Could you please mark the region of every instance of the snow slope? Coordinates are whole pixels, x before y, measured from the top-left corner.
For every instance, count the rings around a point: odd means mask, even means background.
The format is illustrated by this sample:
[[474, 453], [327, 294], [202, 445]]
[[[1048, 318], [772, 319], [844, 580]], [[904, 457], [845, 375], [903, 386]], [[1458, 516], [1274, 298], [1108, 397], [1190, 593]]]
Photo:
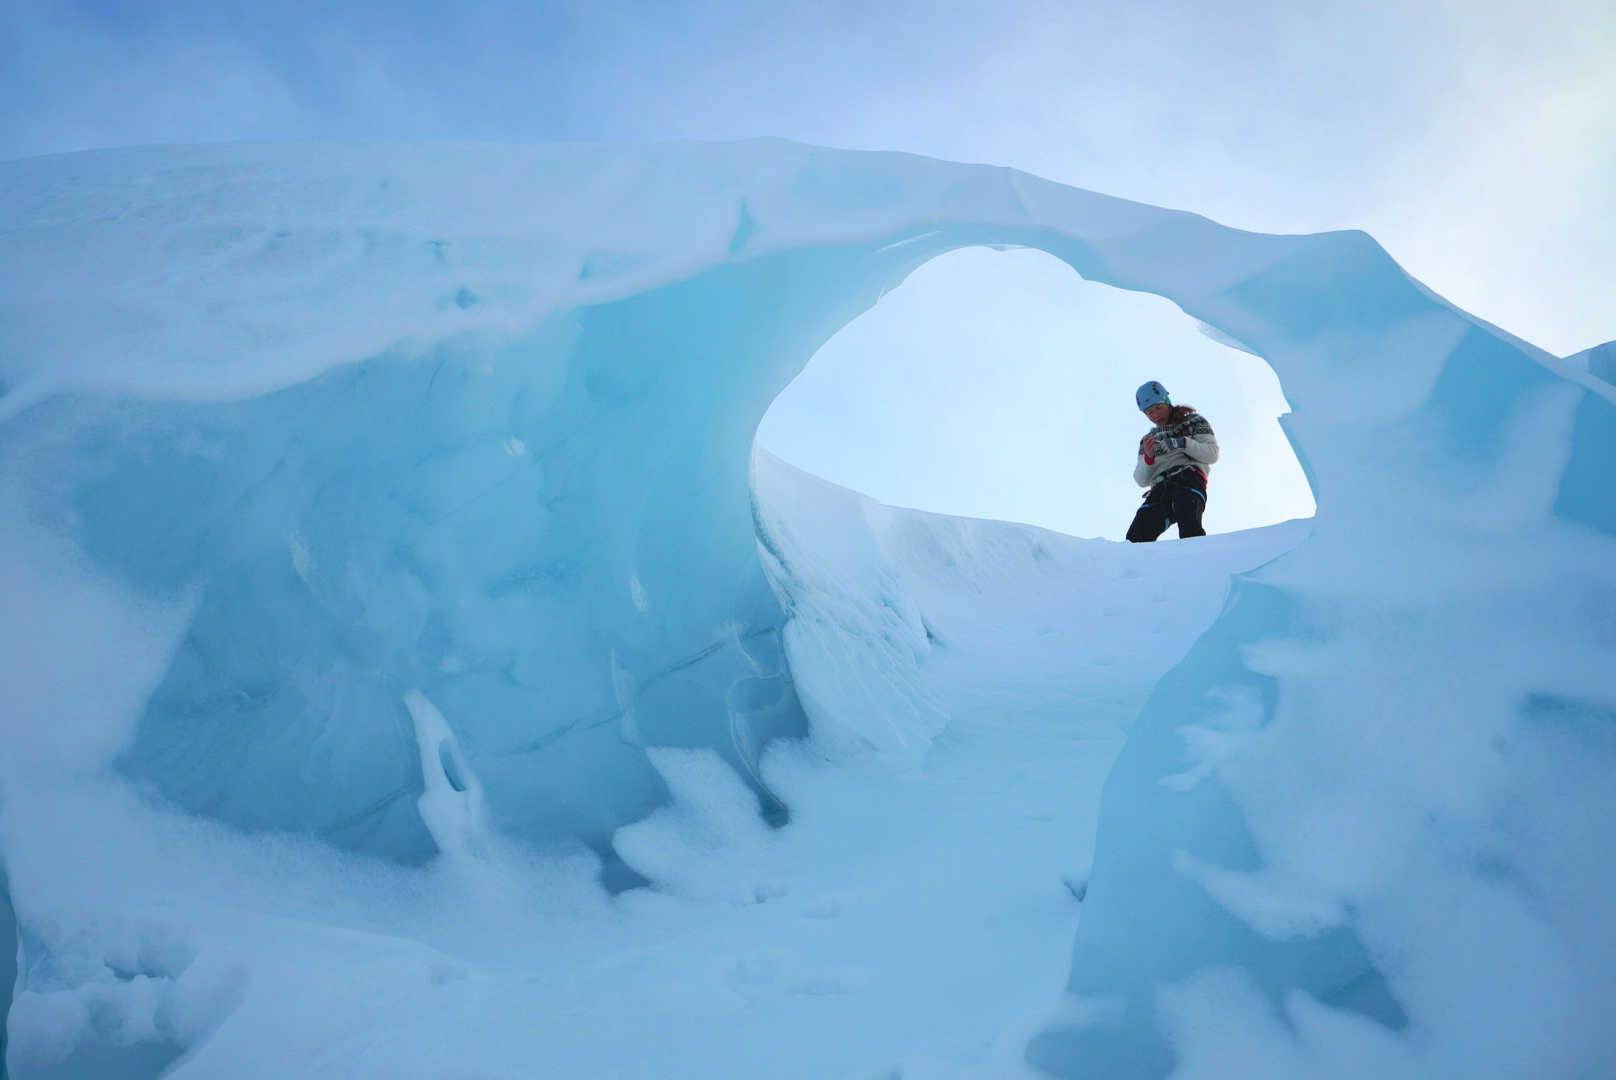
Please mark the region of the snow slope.
[[[779, 831], [763, 826], [741, 780], [708, 752], [662, 750], [652, 756], [675, 801], [613, 837], [620, 855], [653, 884], [609, 898], [595, 886], [592, 859], [542, 860], [517, 851], [450, 852], [424, 869], [391, 869], [290, 842], [272, 845], [185, 824], [126, 799], [107, 807], [64, 795], [55, 807], [99, 826], [75, 888], [52, 891], [94, 906], [94, 893], [122, 893], [95, 936], [141, 988], [91, 978], [77, 993], [26, 991], [17, 1006], [18, 1075], [50, 1075], [51, 1035], [70, 1030], [74, 1007], [100, 1007], [105, 1041], [207, 1034], [172, 1064], [172, 1076], [720, 1076], [1019, 1075], [1025, 1042], [1059, 991], [1090, 861], [1100, 784], [1149, 688], [1217, 615], [1232, 573], [1264, 562], [1302, 540], [1306, 522], [1211, 539], [1195, 551], [1171, 543], [1146, 550], [1018, 526], [893, 510], [760, 457], [756, 482], [766, 545], [777, 553], [781, 594], [800, 619], [859, 625], [900, 607], [932, 630], [904, 688], [949, 721], [927, 755], [853, 753], [867, 713], [833, 710], [812, 743], [776, 743], [763, 757], [764, 776], [792, 805], [793, 822]], [[89, 1071], [82, 1049], [65, 1073]]]
[[[837, 768], [902, 776], [942, 760], [986, 674], [928, 675], [949, 634], [903, 581], [946, 528], [884, 562], [881, 530], [793, 524], [749, 488], [751, 435], [769, 402], [823, 341], [928, 258], [973, 243], [1040, 247], [1094, 281], [1156, 293], [1274, 366], [1296, 411], [1285, 421], [1320, 508], [1308, 542], [1244, 579], [1184, 661], [1156, 683], [1105, 786], [1092, 877], [1061, 1006], [1028, 1048], [1031, 1063], [1055, 1074], [1333, 1072], [1547, 1074], [1616, 1068], [1602, 1024], [1616, 942], [1597, 915], [1616, 875], [1595, 824], [1609, 818], [1612, 611], [1612, 386], [1442, 302], [1361, 233], [1268, 237], [987, 167], [759, 142], [651, 147], [216, 147], [96, 153], [0, 164], [0, 568], [6, 590], [1, 842], [21, 948], [8, 1057], [40, 1074], [140, 1071], [181, 1055], [206, 1074], [280, 1041], [289, 1053], [338, 1046], [322, 1069], [386, 1056], [359, 1033], [406, 1011], [399, 994], [466, 982], [464, 960], [510, 949], [510, 930], [609, 905], [597, 887], [653, 882], [702, 902], [770, 891], [720, 857], [749, 845], [784, 851], [814, 800], [792, 795], [788, 737], [802, 736]], [[584, 934], [534, 945], [546, 970], [598, 952]], [[270, 954], [240, 944], [288, 923], [331, 930]], [[1116, 665], [1136, 667], [1146, 643], [1117, 634]], [[809, 499], [834, 521], [858, 523], [845, 501]], [[1013, 646], [993, 669], [1032, 679]]]

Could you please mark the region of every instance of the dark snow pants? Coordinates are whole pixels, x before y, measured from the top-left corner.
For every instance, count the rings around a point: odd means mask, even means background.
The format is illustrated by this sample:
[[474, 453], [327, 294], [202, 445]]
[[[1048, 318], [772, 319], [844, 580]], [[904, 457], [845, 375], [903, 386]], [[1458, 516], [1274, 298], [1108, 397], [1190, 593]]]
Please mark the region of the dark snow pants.
[[1134, 543], [1155, 541], [1171, 523], [1177, 523], [1180, 538], [1205, 536], [1202, 519], [1206, 501], [1206, 480], [1197, 469], [1187, 468], [1164, 477], [1149, 489], [1127, 533], [1127, 540]]

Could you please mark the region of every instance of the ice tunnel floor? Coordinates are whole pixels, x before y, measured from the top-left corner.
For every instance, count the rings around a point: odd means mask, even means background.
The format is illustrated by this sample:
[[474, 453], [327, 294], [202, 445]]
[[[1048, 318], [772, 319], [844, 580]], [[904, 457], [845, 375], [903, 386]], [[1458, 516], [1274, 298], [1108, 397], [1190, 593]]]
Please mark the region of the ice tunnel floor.
[[998, 573], [992, 583], [940, 585], [917, 598], [944, 640], [923, 671], [951, 720], [921, 766], [897, 773], [874, 762], [828, 764], [797, 747], [777, 750], [771, 772], [793, 807], [793, 823], [774, 833], [726, 818], [723, 784], [677, 756], [665, 765], [686, 770], [683, 803], [644, 827], [632, 845], [661, 872], [654, 886], [608, 899], [553, 873], [440, 866], [427, 903], [435, 915], [387, 920], [325, 907], [317, 889], [269, 913], [216, 894], [188, 924], [208, 954], [235, 953], [217, 980], [234, 1011], [171, 1075], [397, 1076], [1005, 1076], [1021, 1074], [1024, 1043], [1054, 1006], [1067, 974], [1104, 777], [1148, 691], [1217, 614], [1231, 573], [1256, 566], [1300, 542], [1305, 521], [1262, 530], [1142, 547], [1056, 537], [1052, 561]]

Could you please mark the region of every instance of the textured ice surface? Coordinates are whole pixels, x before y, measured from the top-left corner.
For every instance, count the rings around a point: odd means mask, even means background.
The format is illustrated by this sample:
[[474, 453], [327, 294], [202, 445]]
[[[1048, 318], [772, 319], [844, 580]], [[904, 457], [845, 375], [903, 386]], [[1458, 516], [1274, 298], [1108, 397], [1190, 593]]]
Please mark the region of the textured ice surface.
[[1566, 358], [1567, 364], [1581, 370], [1586, 371], [1607, 382], [1616, 382], [1616, 341], [1612, 341], [1588, 349]]
[[[226, 147], [98, 153], [0, 164], [0, 540], [5, 546], [4, 855], [22, 948], [9, 1054], [40, 1072], [155, 1068], [203, 1040], [243, 997], [273, 986], [333, 1018], [357, 982], [231, 951], [244, 890], [279, 893], [335, 922], [334, 953], [371, 929], [448, 941], [429, 881], [453, 880], [479, 898], [462, 916], [509, 929], [532, 891], [569, 897], [599, 866], [582, 855], [554, 874], [505, 873], [506, 843], [592, 845], [617, 883], [635, 880], [609, 838], [635, 820], [696, 845], [735, 839], [745, 797], [775, 824], [788, 815], [760, 760], [771, 738], [813, 727], [825, 752], [921, 763], [948, 720], [919, 674], [937, 635], [879, 568], [822, 582], [757, 540], [747, 472], [752, 434], [770, 400], [827, 338], [928, 258], [973, 243], [1038, 246], [1093, 280], [1156, 293], [1273, 365], [1295, 410], [1285, 422], [1321, 507], [1311, 540], [1236, 586], [1222, 615], [1144, 708], [1109, 783], [1065, 1004], [1030, 1047], [1030, 1061], [1057, 1074], [1352, 1072], [1561, 1074], [1616, 1069], [1603, 1021], [1616, 952], [1602, 909], [1616, 878], [1600, 826], [1612, 816], [1611, 771], [1615, 392], [1587, 366], [1556, 360], [1433, 297], [1360, 232], [1274, 238], [1060, 186], [1008, 170], [759, 142], [626, 149], [392, 146]], [[453, 965], [406, 949], [366, 970], [383, 985], [454, 982]], [[703, 792], [722, 830], [657, 817], [670, 791]], [[811, 543], [860, 545], [859, 535], [830, 525]], [[242, 829], [266, 837], [250, 859], [234, 846]], [[726, 762], [740, 788], [714, 787], [712, 761]]]

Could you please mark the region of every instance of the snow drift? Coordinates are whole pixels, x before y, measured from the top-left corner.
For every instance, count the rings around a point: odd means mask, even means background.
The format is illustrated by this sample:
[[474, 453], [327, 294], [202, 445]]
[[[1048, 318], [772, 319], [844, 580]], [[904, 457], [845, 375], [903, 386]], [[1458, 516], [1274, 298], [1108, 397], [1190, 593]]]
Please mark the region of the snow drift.
[[757, 536], [747, 474], [752, 434], [770, 401], [825, 340], [930, 257], [977, 243], [1043, 248], [1091, 280], [1158, 294], [1275, 367], [1295, 410], [1285, 423], [1321, 507], [1311, 541], [1240, 583], [1213, 628], [1156, 690], [1109, 781], [1067, 1001], [1028, 1053], [1055, 1074], [1158, 1075], [1177, 1065], [1220, 1071], [1504, 1072], [1523, 1075], [1616, 1068], [1599, 1006], [1616, 987], [1616, 941], [1597, 915], [1616, 875], [1596, 825], [1611, 815], [1612, 643], [1615, 426], [1610, 385], [1454, 309], [1412, 280], [1364, 233], [1266, 237], [988, 167], [757, 142], [645, 149], [372, 146], [226, 147], [96, 153], [0, 164], [0, 485], [5, 493], [4, 853], [23, 957], [10, 1034], [47, 1060], [116, 1071], [131, 1044], [159, 1063], [208, 1037], [240, 976], [126, 922], [129, 900], [85, 888], [58, 829], [110, 826], [135, 793], [200, 828], [301, 836], [404, 864], [475, 857], [498, 844], [590, 845], [614, 885], [632, 883], [609, 838], [668, 797], [656, 755], [670, 747], [715, 751], [748, 783], [759, 814], [778, 824], [790, 814], [759, 763], [770, 741], [815, 726], [884, 756], [920, 756], [945, 721], [911, 675], [925, 657], [925, 626], [901, 606], [851, 625], [784, 610], [765, 576], [791, 573]]

